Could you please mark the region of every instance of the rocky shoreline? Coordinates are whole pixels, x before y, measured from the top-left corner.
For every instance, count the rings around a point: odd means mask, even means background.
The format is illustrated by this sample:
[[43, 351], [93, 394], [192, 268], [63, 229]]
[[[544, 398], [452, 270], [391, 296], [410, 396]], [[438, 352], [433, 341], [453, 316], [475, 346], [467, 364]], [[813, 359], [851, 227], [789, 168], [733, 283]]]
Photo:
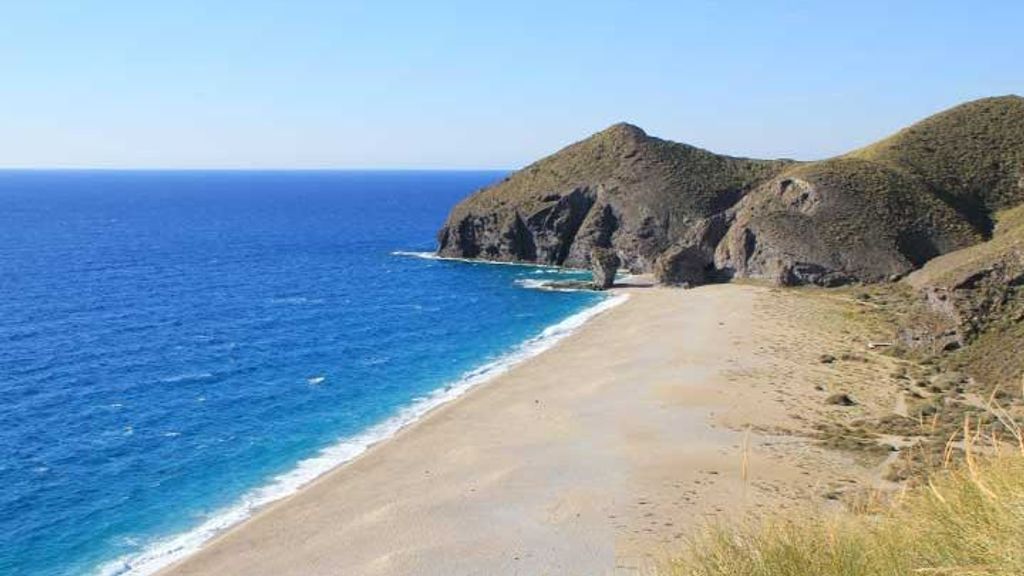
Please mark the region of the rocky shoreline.
[[594, 249], [613, 251], [630, 273], [652, 273], [660, 283], [696, 285], [738, 278], [760, 278], [781, 285], [812, 284], [826, 286], [897, 280], [938, 256], [991, 239], [995, 213], [1024, 202], [1024, 97], [1007, 96], [970, 102], [931, 117], [873, 145], [830, 159], [812, 162], [735, 158], [652, 137], [633, 125], [618, 124], [547, 157], [472, 195], [454, 208], [438, 234], [438, 254], [451, 257], [589, 267]]

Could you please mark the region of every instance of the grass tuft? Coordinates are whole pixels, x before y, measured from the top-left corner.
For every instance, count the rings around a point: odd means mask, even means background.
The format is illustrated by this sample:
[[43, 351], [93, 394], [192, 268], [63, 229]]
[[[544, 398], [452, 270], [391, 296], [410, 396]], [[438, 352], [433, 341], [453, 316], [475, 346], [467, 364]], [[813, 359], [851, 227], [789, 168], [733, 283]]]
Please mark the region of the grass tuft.
[[1024, 575], [1024, 442], [1019, 425], [1012, 423], [1009, 428], [1015, 447], [1009, 452], [1005, 443], [994, 445], [966, 418], [959, 441], [965, 453], [964, 464], [934, 474], [927, 481], [856, 513], [811, 513], [733, 527], [714, 526], [695, 539], [684, 555], [660, 568], [658, 575], [687, 576], [901, 576], [917, 574], [951, 575]]

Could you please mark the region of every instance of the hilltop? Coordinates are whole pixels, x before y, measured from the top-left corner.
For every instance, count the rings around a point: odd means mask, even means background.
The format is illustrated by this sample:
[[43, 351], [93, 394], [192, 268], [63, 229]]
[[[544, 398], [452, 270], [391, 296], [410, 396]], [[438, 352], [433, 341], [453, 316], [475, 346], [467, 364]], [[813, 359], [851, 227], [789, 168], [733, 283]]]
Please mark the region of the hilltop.
[[728, 209], [757, 185], [782, 171], [791, 162], [779, 160], [755, 160], [718, 155], [696, 147], [651, 137], [634, 125], [619, 123], [528, 166], [495, 185], [478, 192], [455, 207], [439, 235], [439, 251], [442, 255], [505, 261], [525, 261], [576, 267], [588, 267], [590, 250], [595, 247], [614, 247], [631, 271], [650, 271], [656, 258], [681, 237], [691, 234], [707, 219]]
[[586, 267], [593, 247], [612, 248], [632, 272], [653, 272], [661, 282], [695, 284], [735, 277], [763, 278], [781, 284], [835, 285], [853, 282], [874, 282], [903, 276], [936, 257], [983, 242], [992, 236], [994, 213], [1024, 202], [1024, 97], [1007, 96], [971, 101], [935, 115], [870, 146], [834, 158], [811, 162], [736, 158], [657, 138], [630, 124], [618, 124], [561, 150], [476, 193], [455, 206], [438, 235], [440, 255]]

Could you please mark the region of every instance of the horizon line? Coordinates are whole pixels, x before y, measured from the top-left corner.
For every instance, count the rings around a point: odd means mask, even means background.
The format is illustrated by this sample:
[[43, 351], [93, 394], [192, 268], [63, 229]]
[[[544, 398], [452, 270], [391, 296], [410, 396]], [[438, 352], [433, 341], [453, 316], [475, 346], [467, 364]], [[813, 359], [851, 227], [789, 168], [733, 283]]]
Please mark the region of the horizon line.
[[301, 167], [144, 167], [94, 167], [86, 166], [82, 167], [72, 166], [37, 167], [0, 166], [0, 172], [512, 172], [521, 168], [463, 167]]

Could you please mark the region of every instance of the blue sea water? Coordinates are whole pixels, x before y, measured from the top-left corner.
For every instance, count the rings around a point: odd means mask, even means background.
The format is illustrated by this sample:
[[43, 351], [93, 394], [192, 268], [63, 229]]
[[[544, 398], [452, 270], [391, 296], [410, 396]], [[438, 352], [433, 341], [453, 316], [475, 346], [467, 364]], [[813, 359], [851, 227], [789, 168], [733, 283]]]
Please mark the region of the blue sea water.
[[0, 574], [146, 573], [251, 512], [251, 508], [285, 494], [456, 392], [542, 345], [554, 325], [599, 303], [598, 294], [527, 289], [528, 281], [565, 273], [554, 270], [440, 261], [394, 254], [432, 250], [436, 230], [452, 203], [503, 174], [494, 172], [12, 172], [0, 172]]

